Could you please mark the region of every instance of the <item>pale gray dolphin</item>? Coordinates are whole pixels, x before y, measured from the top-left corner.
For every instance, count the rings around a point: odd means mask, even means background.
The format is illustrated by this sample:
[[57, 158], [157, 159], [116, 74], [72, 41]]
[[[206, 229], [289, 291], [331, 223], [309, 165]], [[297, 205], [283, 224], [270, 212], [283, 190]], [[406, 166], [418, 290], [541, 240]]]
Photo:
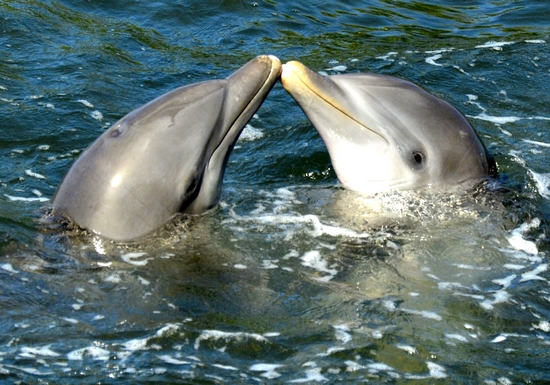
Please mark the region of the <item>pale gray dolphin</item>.
[[64, 213], [80, 226], [104, 237], [119, 241], [134, 240], [159, 228], [177, 213], [200, 214], [214, 207], [219, 200], [224, 170], [233, 147], [244, 127], [260, 106], [278, 78], [281, 70], [281, 62], [275, 56], [259, 56], [225, 79], [202, 82], [178, 88], [129, 113], [99, 137], [75, 162], [61, 183], [53, 199], [53, 210]]
[[368, 73], [322, 76], [312, 71], [299, 62], [293, 61], [283, 65], [281, 80], [283, 86], [297, 102], [320, 134], [327, 148], [337, 177], [346, 188], [369, 195], [384, 191], [412, 189], [419, 187], [430, 187], [436, 189], [446, 189], [469, 180], [475, 180], [496, 172], [495, 163], [474, 131], [462, 114], [449, 104], [410, 82], [397, 78]]

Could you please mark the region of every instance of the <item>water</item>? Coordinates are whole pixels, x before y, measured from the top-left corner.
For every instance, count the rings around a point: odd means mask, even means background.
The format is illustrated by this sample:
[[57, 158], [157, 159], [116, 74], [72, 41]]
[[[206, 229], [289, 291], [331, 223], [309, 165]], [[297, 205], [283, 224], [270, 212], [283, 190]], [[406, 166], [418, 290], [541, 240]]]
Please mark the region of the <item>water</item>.
[[[549, 24], [550, 9], [545, 1], [460, 2], [450, 0], [438, 2], [365, 1], [351, 6], [343, 2], [172, 2], [7, 1], [0, 4], [0, 155], [3, 166], [0, 171], [0, 379], [6, 383], [365, 383], [545, 383], [549, 381], [550, 297], [547, 236], [550, 202]], [[298, 59], [315, 70], [330, 73], [370, 71], [408, 78], [455, 105], [468, 116], [495, 157], [501, 172], [497, 180], [464, 195], [392, 194], [372, 202], [339, 188], [323, 143], [292, 99], [278, 84], [245, 131], [229, 162], [221, 204], [214, 212], [189, 222], [175, 222], [137, 245], [116, 245], [93, 237], [52, 231], [40, 223], [47, 201], [78, 154], [117, 119], [138, 106], [179, 85], [225, 76], [258, 54], [273, 54], [285, 61]]]

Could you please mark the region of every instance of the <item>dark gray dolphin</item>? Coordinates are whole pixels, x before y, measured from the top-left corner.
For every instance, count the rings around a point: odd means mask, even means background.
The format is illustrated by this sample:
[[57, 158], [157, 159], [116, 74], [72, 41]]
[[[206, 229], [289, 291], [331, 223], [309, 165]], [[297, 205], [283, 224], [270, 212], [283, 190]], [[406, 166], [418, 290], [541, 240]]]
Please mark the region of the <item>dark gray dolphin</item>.
[[407, 81], [391, 77], [367, 73], [324, 76], [317, 74], [298, 62], [293, 61], [283, 65], [281, 79], [283, 86], [297, 102], [320, 134], [328, 150], [335, 171], [341, 183], [349, 189], [368, 194], [391, 190], [413, 189], [419, 187], [430, 187], [436, 189], [446, 189], [468, 180], [475, 180], [496, 172], [495, 163], [474, 131], [462, 114], [449, 104]]
[[177, 213], [200, 214], [214, 207], [219, 200], [224, 170], [233, 147], [245, 125], [257, 110], [279, 77], [282, 63], [274, 56], [259, 56], [225, 79], [193, 84], [176, 89], [131, 112], [116, 123], [96, 140], [75, 162], [61, 183], [53, 199], [54, 210], [65, 214], [80, 226], [110, 239], [121, 241], [134, 240], [159, 228]]

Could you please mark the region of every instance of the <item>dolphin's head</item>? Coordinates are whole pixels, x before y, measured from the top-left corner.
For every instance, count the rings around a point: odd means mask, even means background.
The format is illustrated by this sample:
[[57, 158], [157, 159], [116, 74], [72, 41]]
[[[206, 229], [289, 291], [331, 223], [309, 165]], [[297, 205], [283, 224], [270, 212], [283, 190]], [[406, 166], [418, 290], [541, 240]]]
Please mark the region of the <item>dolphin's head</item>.
[[447, 188], [468, 180], [480, 178], [494, 172], [497, 168], [482, 143], [462, 114], [446, 102], [430, 94], [410, 82], [396, 78], [368, 73], [325, 76], [319, 75], [298, 62], [294, 61], [284, 64], [281, 79], [284, 87], [298, 103], [320, 134], [328, 150], [335, 171], [342, 184], [350, 189], [367, 194], [391, 190], [413, 189], [419, 187]]
[[234, 145], [246, 124], [262, 103], [277, 80], [281, 70], [280, 60], [273, 56], [258, 56], [225, 79], [208, 81], [178, 88], [129, 113], [98, 138], [75, 162], [60, 185], [53, 199], [54, 208], [69, 216], [80, 226], [111, 239], [125, 241], [135, 239], [160, 227], [172, 216], [179, 212], [199, 214], [213, 207], [219, 200], [225, 166]]

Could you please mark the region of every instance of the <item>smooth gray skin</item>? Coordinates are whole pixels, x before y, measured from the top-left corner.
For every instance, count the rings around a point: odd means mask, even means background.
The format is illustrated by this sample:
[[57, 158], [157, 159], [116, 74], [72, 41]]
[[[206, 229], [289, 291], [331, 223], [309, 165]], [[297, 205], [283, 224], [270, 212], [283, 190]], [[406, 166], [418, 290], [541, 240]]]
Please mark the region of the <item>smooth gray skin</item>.
[[281, 80], [283, 86], [297, 102], [320, 134], [328, 150], [335, 171], [342, 184], [349, 189], [369, 195], [390, 190], [400, 190], [427, 187], [440, 190], [496, 173], [496, 166], [478, 137], [463, 115], [448, 103], [428, 93], [418, 86], [401, 79], [369, 73], [322, 76], [310, 70], [299, 62], [293, 61], [283, 65]]
[[219, 200], [224, 170], [233, 147], [246, 124], [260, 106], [278, 78], [281, 70], [281, 62], [275, 56], [259, 56], [242, 67], [227, 78], [189, 85], [174, 90], [129, 113], [98, 138], [75, 162], [60, 185], [53, 199], [53, 208], [69, 217], [80, 226], [108, 238], [119, 241], [134, 240], [159, 228], [177, 213], [200, 214], [214, 207]]

